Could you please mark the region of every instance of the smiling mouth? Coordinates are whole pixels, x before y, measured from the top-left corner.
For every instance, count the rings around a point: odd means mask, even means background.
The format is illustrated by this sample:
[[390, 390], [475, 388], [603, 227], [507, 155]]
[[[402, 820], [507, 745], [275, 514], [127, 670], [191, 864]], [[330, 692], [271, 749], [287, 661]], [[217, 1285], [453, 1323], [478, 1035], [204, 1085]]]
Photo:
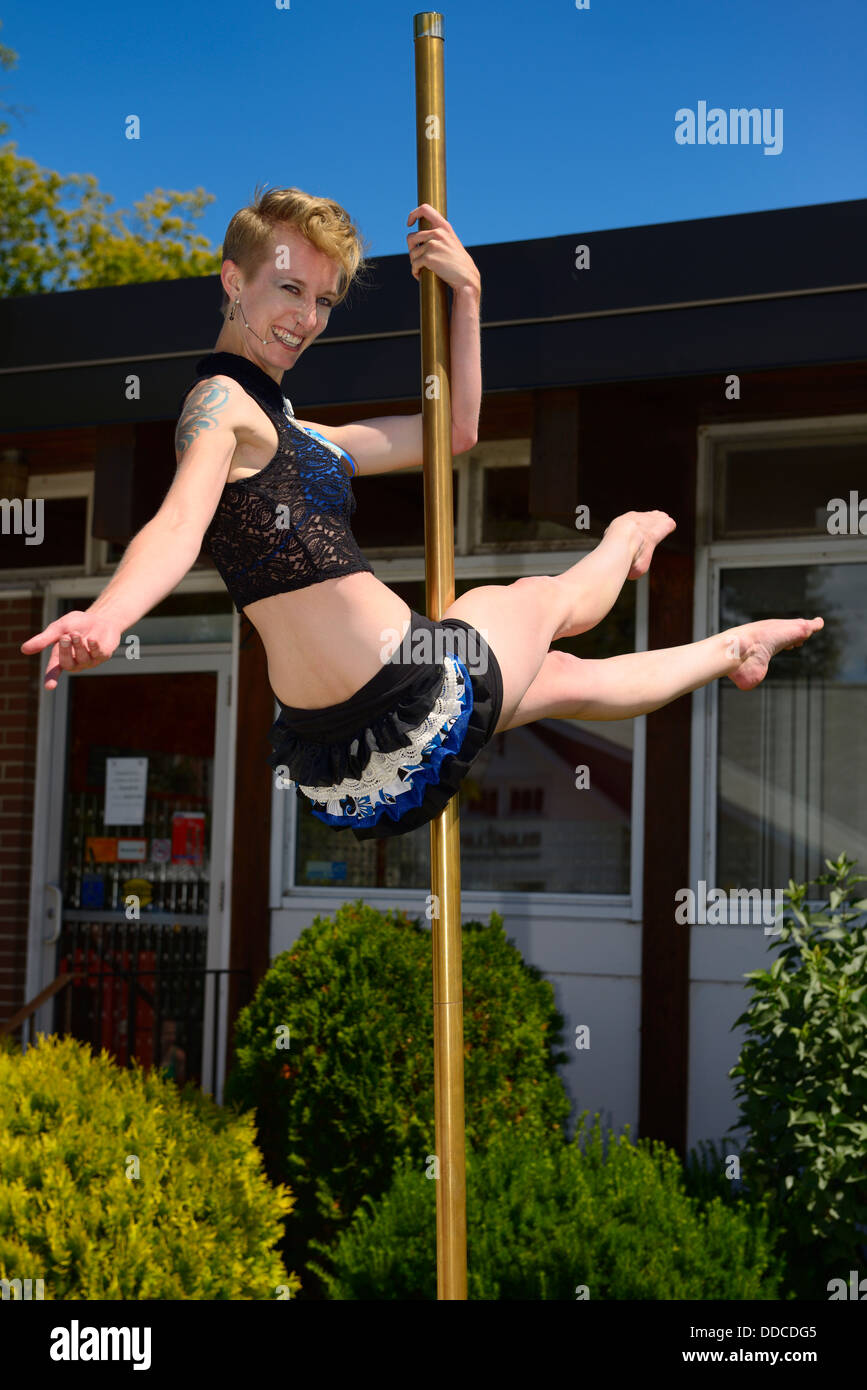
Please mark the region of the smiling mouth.
[[292, 350], [296, 350], [301, 346], [303, 339], [272, 326], [272, 331], [279, 342], [283, 345]]

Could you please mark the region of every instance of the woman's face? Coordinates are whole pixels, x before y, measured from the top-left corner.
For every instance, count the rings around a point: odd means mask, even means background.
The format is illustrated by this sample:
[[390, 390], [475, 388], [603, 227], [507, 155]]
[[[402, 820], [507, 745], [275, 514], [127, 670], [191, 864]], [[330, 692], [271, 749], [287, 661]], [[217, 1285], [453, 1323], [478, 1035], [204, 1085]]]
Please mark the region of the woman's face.
[[[223, 262], [222, 281], [232, 303], [240, 296], [241, 303], [232, 322], [226, 321], [226, 329], [236, 331], [236, 342], [244, 344], [244, 355], [252, 355], [262, 366], [282, 374], [293, 366], [305, 349], [324, 331], [338, 294], [339, 265], [317, 249], [295, 227], [274, 228], [269, 255], [253, 278], [246, 277], [234, 261]], [[252, 332], [245, 327], [244, 317], [249, 324]]]

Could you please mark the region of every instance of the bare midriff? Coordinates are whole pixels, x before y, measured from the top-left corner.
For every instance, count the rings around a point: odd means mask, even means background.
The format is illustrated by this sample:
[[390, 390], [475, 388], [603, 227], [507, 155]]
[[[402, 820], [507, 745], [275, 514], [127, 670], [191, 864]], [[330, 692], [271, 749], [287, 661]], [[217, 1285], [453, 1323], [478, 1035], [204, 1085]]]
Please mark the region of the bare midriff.
[[[381, 670], [393, 650], [394, 632], [403, 635], [412, 612], [406, 602], [371, 573], [361, 572], [320, 581], [303, 589], [258, 599], [243, 610], [261, 637], [267, 658], [269, 683], [277, 698], [288, 706], [306, 709], [322, 708], [348, 700]], [[227, 483], [250, 476], [265, 467], [278, 449], [277, 429], [251, 397], [245, 397], [243, 425], [235, 429], [238, 440], [227, 477]]]
[[404, 601], [371, 573], [362, 572], [324, 580], [304, 589], [260, 599], [243, 610], [260, 635], [267, 655], [269, 682], [274, 693], [285, 705], [302, 708], [321, 708], [347, 700], [379, 672], [394, 650], [393, 630], [402, 636], [412, 611]]

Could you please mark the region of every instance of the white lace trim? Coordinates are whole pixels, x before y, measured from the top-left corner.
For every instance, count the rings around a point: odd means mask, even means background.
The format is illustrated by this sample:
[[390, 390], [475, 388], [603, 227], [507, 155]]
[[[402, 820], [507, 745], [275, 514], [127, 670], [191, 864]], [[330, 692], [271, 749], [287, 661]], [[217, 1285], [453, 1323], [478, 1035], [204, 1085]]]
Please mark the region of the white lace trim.
[[373, 750], [360, 779], [347, 778], [333, 787], [299, 786], [302, 792], [316, 802], [327, 801], [327, 812], [338, 816], [342, 811], [339, 799], [347, 797], [372, 796], [384, 792], [395, 797], [409, 790], [409, 782], [397, 776], [400, 771], [411, 772], [420, 766], [422, 752], [435, 738], [438, 743], [444, 740], [449, 730], [461, 714], [465, 685], [463, 675], [454, 657], [444, 656], [445, 673], [440, 692], [429, 714], [416, 729], [409, 731], [410, 745], [388, 752]]

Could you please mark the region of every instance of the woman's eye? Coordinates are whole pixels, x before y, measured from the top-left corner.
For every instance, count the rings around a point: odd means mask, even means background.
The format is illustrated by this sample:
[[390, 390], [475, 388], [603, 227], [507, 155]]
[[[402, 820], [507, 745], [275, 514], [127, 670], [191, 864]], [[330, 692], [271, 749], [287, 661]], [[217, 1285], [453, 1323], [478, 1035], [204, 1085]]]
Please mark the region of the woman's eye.
[[[280, 287], [297, 293], [298, 287], [290, 284], [285, 284]], [[323, 299], [320, 302], [325, 308], [330, 310], [334, 307], [332, 303]]]

